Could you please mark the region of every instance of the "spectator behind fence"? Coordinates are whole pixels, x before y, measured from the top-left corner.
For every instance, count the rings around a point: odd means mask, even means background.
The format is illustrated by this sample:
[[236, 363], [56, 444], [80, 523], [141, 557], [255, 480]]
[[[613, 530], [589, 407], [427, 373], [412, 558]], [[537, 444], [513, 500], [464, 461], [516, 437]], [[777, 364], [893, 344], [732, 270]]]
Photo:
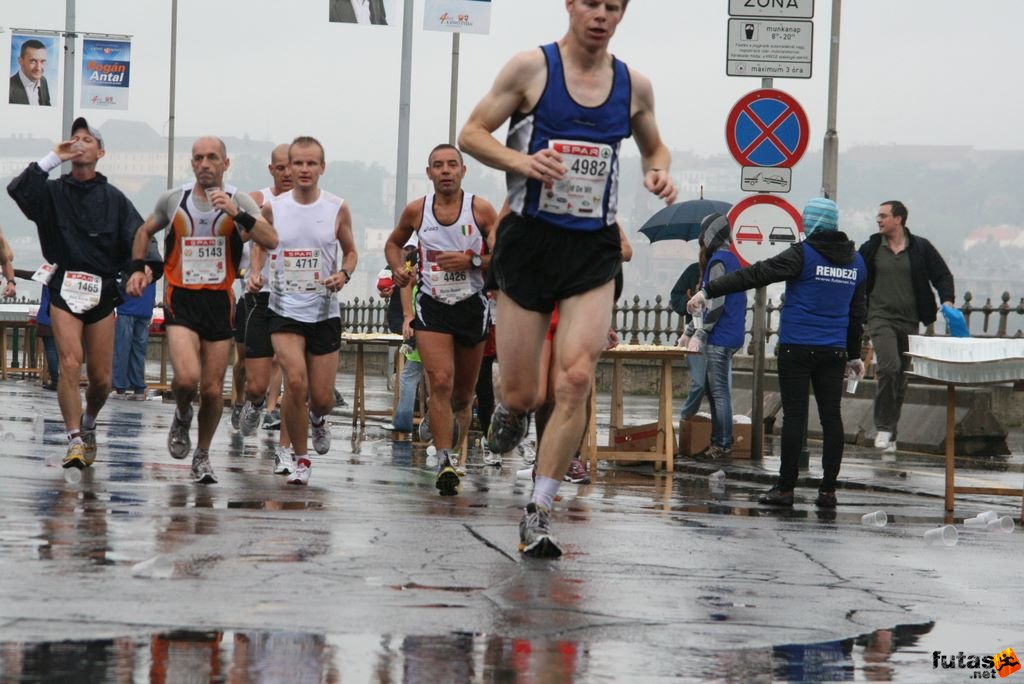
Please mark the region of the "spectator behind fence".
[[[703, 400], [707, 376], [706, 369], [706, 357], [702, 354], [689, 354], [686, 358], [687, 367], [690, 380], [687, 397], [681, 411], [681, 418], [685, 420], [696, 414]], [[699, 262], [694, 262], [685, 269], [671, 290], [669, 303], [671, 308], [683, 318], [684, 329], [692, 324], [692, 317], [686, 310], [686, 304], [699, 288], [701, 277]], [[699, 245], [703, 247], [702, 240]]]
[[838, 229], [838, 213], [835, 203], [825, 198], [815, 198], [806, 205], [803, 216], [806, 240], [792, 245], [780, 254], [710, 282], [689, 301], [688, 310], [698, 311], [708, 299], [777, 282], [786, 281], [785, 304], [781, 316], [776, 354], [783, 415], [781, 464], [777, 483], [759, 498], [761, 504], [792, 507], [799, 466], [799, 458], [805, 439], [808, 403], [808, 386], [813, 387], [823, 431], [822, 478], [816, 503], [820, 508], [833, 508], [837, 505], [835, 492], [844, 446], [844, 433], [840, 406], [845, 371], [861, 377], [864, 363], [859, 359], [863, 329], [866, 268], [852, 241]]
[[150, 326], [155, 302], [155, 283], [150, 283], [139, 297], [124, 295], [124, 302], [117, 307], [117, 315], [115, 323], [115, 343], [113, 367], [113, 387], [118, 396], [124, 397], [131, 388], [135, 399], [144, 399], [146, 394], [145, 365]]

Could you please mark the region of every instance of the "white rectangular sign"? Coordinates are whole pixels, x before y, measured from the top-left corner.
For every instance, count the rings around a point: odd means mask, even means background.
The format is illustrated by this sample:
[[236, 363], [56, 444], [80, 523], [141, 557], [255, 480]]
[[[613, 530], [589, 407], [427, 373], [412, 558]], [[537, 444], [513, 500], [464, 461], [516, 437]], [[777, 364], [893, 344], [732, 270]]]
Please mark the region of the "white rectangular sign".
[[755, 167], [743, 166], [741, 176], [741, 189], [748, 192], [759, 192], [788, 193], [791, 189], [792, 169], [787, 167]]
[[426, 0], [424, 7], [424, 29], [449, 32], [489, 34], [491, 6], [491, 0]]
[[728, 19], [727, 62], [727, 75], [732, 76], [770, 78], [811, 78], [813, 50], [813, 22], [804, 20], [755, 19], [734, 19]]
[[811, 19], [814, 15], [814, 0], [729, 0], [729, 16], [738, 16]]

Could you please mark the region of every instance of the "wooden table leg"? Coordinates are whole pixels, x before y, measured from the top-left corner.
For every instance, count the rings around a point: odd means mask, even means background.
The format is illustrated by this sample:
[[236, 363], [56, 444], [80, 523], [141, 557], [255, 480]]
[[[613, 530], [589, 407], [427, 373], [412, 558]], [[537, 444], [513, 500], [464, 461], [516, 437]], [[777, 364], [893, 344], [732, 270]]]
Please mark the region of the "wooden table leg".
[[588, 424], [585, 438], [584, 447], [588, 458], [590, 474], [592, 478], [596, 476], [598, 447], [597, 443], [596, 418], [596, 387], [592, 385], [589, 401], [590, 407]]
[[660, 394], [658, 417], [659, 426], [658, 437], [658, 445], [659, 453], [663, 456], [666, 473], [671, 473], [674, 465], [674, 441], [672, 395], [672, 366], [671, 359], [662, 359], [661, 368]]
[[405, 356], [400, 351], [396, 351], [395, 364], [395, 376], [393, 392], [392, 411], [392, 418], [395, 414], [400, 400], [401, 378], [405, 363]]
[[364, 345], [360, 342], [356, 342], [356, 361], [355, 382], [353, 406], [353, 426], [359, 425], [365, 428], [365, 397], [364, 374]]
[[167, 367], [169, 359], [167, 335], [165, 331], [160, 337], [161, 341], [160, 370], [159, 380], [161, 387], [166, 388], [167, 386]]
[[0, 326], [0, 379], [7, 380], [8, 365], [7, 362], [7, 334], [8, 328], [5, 326]]
[[946, 438], [945, 454], [946, 458], [945, 469], [945, 508], [947, 512], [954, 512], [955, 462], [955, 387], [951, 382], [947, 387]]
[[623, 371], [623, 364], [622, 359], [616, 358], [613, 362], [613, 367], [611, 395], [610, 420], [611, 427], [616, 428], [623, 428], [623, 416], [624, 412], [622, 395], [623, 391], [623, 383], [622, 379]]

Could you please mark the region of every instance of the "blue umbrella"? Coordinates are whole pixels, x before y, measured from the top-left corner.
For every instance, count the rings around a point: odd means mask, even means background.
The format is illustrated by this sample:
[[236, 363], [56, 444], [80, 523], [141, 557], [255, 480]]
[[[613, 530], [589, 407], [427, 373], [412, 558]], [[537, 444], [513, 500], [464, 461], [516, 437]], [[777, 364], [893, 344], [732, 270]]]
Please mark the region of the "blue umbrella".
[[701, 221], [710, 214], [715, 213], [726, 215], [733, 205], [727, 202], [700, 198], [677, 203], [660, 210], [647, 220], [639, 231], [647, 236], [651, 243], [670, 239], [693, 240], [699, 237]]

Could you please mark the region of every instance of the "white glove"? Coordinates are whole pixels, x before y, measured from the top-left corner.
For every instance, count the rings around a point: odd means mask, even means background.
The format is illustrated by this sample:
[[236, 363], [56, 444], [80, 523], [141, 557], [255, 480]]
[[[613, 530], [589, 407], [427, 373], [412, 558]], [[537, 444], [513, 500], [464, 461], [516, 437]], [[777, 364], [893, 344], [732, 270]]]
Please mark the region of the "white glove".
[[703, 345], [700, 337], [696, 335], [689, 340], [686, 348], [688, 352], [695, 353], [701, 353], [701, 349]]
[[684, 333], [678, 338], [676, 346], [682, 348], [687, 348], [691, 338], [690, 336]]
[[859, 359], [854, 359], [847, 362], [846, 367], [846, 373], [847, 377], [853, 377], [859, 380], [863, 378], [865, 373], [865, 366], [863, 360]]
[[687, 302], [687, 312], [692, 315], [694, 315], [706, 309], [708, 304], [707, 299], [702, 288]]

